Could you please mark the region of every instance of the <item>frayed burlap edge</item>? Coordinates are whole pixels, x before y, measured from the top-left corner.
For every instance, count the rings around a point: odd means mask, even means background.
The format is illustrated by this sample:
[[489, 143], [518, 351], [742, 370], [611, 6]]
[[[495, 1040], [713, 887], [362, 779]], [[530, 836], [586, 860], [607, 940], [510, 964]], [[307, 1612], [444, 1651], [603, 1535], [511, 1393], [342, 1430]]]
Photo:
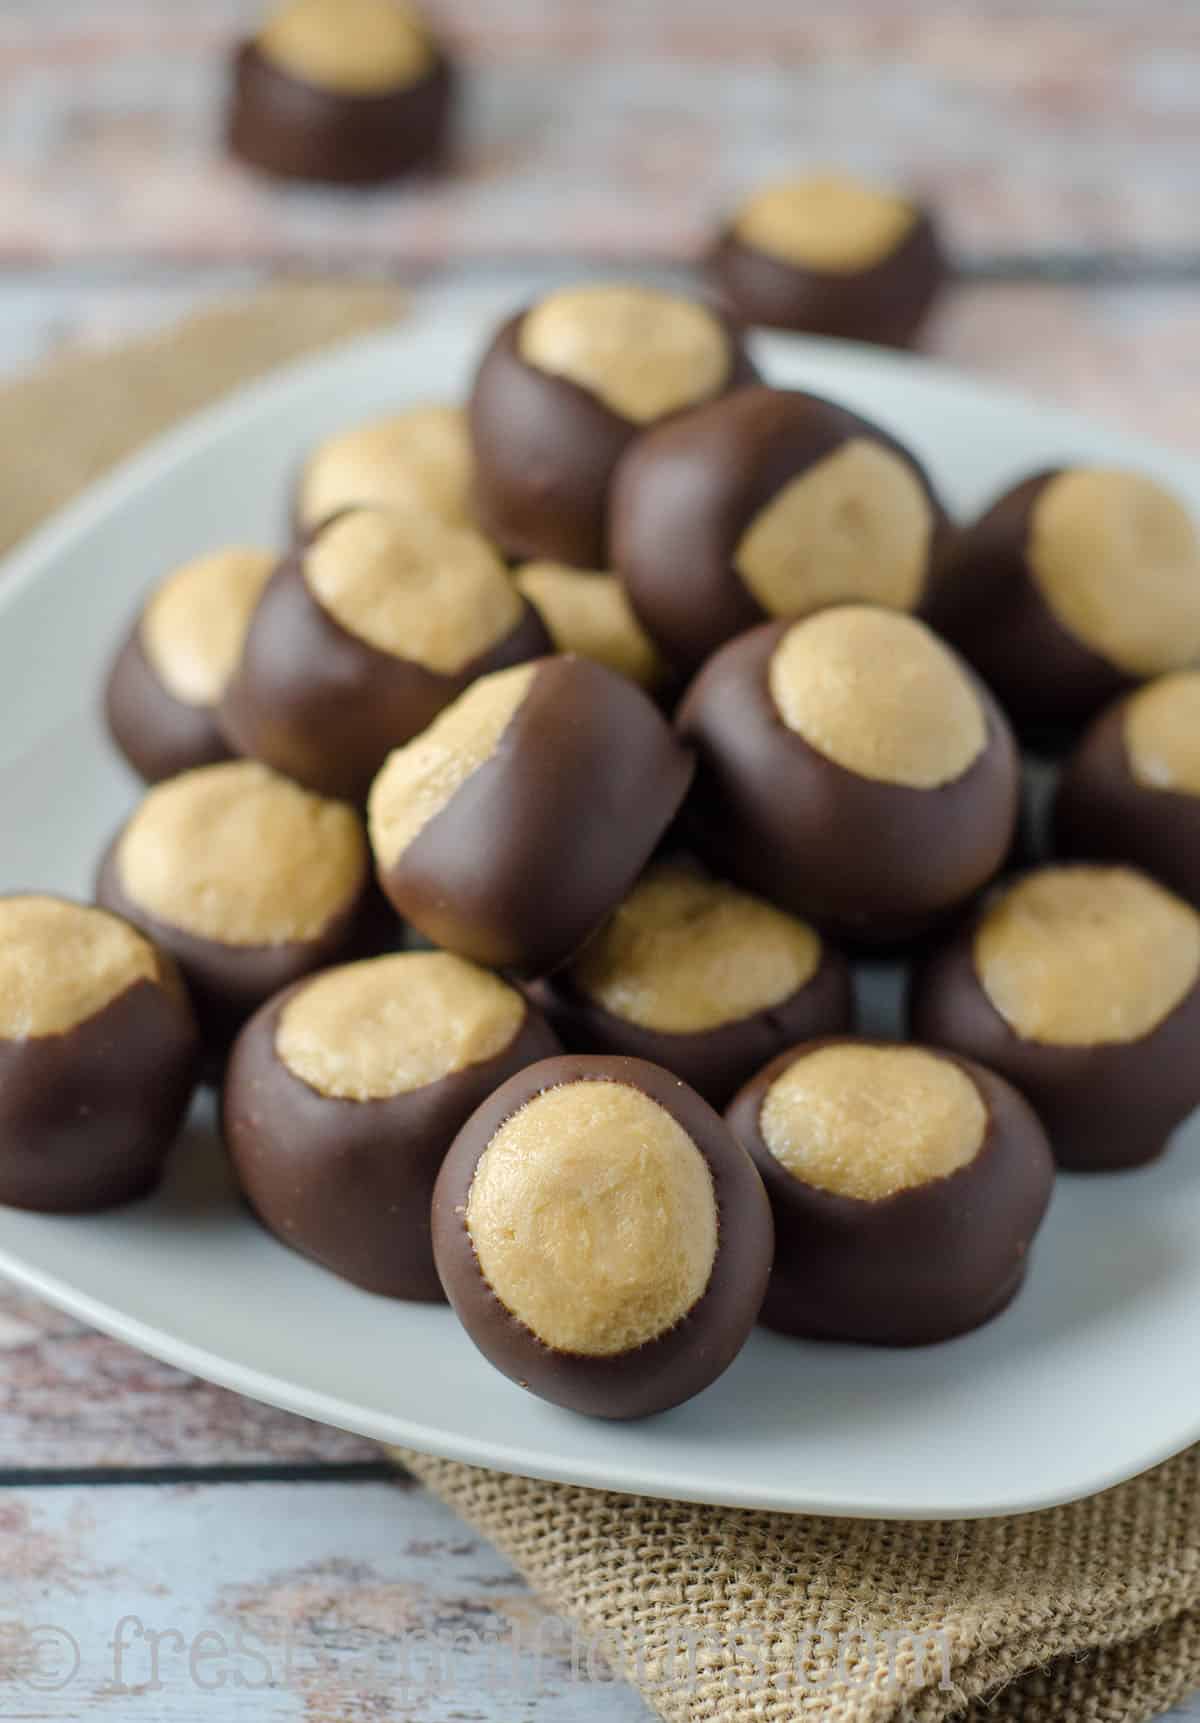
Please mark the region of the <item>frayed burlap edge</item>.
[[1139, 1479], [1084, 1502], [1037, 1515], [969, 1522], [894, 1523], [777, 1515], [662, 1502], [520, 1479], [398, 1450], [393, 1456], [508, 1556], [550, 1607], [604, 1646], [667, 1723], [784, 1723], [811, 1717], [838, 1723], [938, 1723], [957, 1717], [1043, 1723], [1142, 1723], [1200, 1684], [1200, 1457], [1195, 1449]]

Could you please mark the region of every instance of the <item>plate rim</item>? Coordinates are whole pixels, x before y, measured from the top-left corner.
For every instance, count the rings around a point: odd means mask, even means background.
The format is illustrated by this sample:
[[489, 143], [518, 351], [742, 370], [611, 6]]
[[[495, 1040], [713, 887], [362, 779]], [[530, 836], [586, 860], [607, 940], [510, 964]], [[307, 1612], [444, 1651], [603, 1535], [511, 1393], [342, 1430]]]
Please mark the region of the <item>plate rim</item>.
[[[648, 1486], [645, 1464], [607, 1461], [604, 1482], [581, 1482], [578, 1461], [534, 1463], [526, 1449], [510, 1452], [502, 1442], [427, 1428], [415, 1421], [356, 1407], [325, 1390], [308, 1388], [256, 1366], [242, 1364], [121, 1311], [119, 1307], [0, 1247], [0, 1274], [83, 1322], [180, 1370], [270, 1405], [396, 1447], [408, 1447], [464, 1463], [584, 1488], [741, 1508], [832, 1517], [910, 1521], [990, 1518], [1045, 1511], [1095, 1494], [1150, 1470], [1200, 1438], [1200, 1407], [1190, 1436], [1149, 1444], [1135, 1462], [1098, 1467], [1069, 1489], [1015, 1491], [988, 1503], [947, 1501], [912, 1510], [865, 1486], [853, 1499], [806, 1495], [801, 1487], [788, 1502], [743, 1480], [704, 1483], [706, 1474], [693, 1467], [691, 1487], [668, 1482], [669, 1458], [663, 1458], [659, 1488]], [[89, 535], [100, 521], [137, 501], [140, 493], [256, 419], [285, 411], [289, 396], [316, 389], [350, 361], [385, 357], [413, 341], [427, 323], [471, 325], [483, 345], [486, 316], [497, 316], [521, 294], [509, 285], [435, 290], [416, 295], [392, 326], [343, 340], [269, 371], [181, 421], [121, 461], [51, 516], [0, 560], [0, 618], [61, 557]], [[763, 356], [787, 352], [794, 366], [797, 353], [896, 377], [913, 374], [961, 399], [966, 392], [984, 412], [992, 407], [1032, 414], [1069, 450], [1073, 441], [1102, 434], [1183, 473], [1197, 474], [1195, 455], [1000, 383], [940, 359], [839, 341], [758, 331], [751, 339]]]

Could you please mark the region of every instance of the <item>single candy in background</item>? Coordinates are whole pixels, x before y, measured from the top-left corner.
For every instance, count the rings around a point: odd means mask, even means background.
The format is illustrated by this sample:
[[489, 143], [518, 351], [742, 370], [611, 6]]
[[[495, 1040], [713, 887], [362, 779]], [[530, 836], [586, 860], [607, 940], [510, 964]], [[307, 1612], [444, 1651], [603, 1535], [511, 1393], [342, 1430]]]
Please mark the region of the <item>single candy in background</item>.
[[906, 197], [843, 174], [824, 173], [799, 176], [760, 187], [733, 214], [710, 253], [708, 267], [718, 291], [733, 314], [746, 323], [901, 347], [911, 345], [951, 275], [932, 213]]
[[774, 1246], [770, 1208], [755, 1166], [715, 1112], [679, 1079], [644, 1061], [614, 1057], [565, 1056], [536, 1064], [504, 1084], [463, 1126], [439, 1173], [433, 1204], [434, 1253], [446, 1294], [472, 1341], [496, 1368], [539, 1397], [578, 1412], [615, 1420], [641, 1417], [676, 1406], [709, 1386], [730, 1365], [750, 1335], [766, 1286]]
[[240, 656], [247, 628], [276, 560], [269, 552], [231, 547], [191, 561], [160, 582], [141, 609], [112, 666], [105, 688], [105, 711], [110, 734], [123, 755], [145, 781], [153, 783], [196, 767], [230, 759], [232, 750], [218, 722], [217, 709]]
[[0, 896], [0, 1203], [48, 1212], [81, 1212], [106, 1208], [143, 1196], [157, 1184], [168, 1151], [181, 1126], [195, 1086], [201, 1045], [183, 982], [171, 958], [127, 922], [103, 910], [46, 895]]
[[800, 1337], [891, 1345], [916, 1345], [945, 1340], [979, 1326], [1005, 1308], [1024, 1280], [1029, 1248], [1048, 1206], [1055, 1165], [1044, 1131], [1026, 1101], [1006, 1081], [972, 1061], [915, 1046], [829, 1038], [783, 1052], [743, 1088], [725, 1115], [729, 1126], [751, 1155], [765, 1183], [775, 1218], [776, 1255], [761, 1319], [769, 1326]]
[[342, 1277], [378, 1294], [413, 1300], [442, 1299], [432, 1254], [430, 1210], [435, 1179], [450, 1144], [468, 1117], [500, 1084], [530, 1064], [559, 1052], [556, 1036], [517, 990], [488, 972], [446, 953], [405, 952], [338, 967], [299, 982], [262, 1008], [240, 1033], [230, 1058], [222, 1102], [223, 1133], [240, 1186], [261, 1221], [279, 1238]]
[[1162, 1153], [1172, 1132], [1200, 1102], [1200, 918], [1194, 909], [1146, 876], [1129, 868], [1079, 864], [1037, 868], [996, 893], [977, 919], [926, 960], [915, 976], [910, 1016], [913, 1036], [978, 1060], [1013, 1082], [1038, 1111], [1060, 1165], [1075, 1171], [1103, 1171], [1138, 1165]]
[[279, 177], [344, 184], [373, 184], [439, 165], [447, 151], [454, 83], [453, 68], [418, 10], [406, 0], [284, 0], [254, 37], [241, 43], [235, 55], [227, 139], [232, 154], [256, 169]]

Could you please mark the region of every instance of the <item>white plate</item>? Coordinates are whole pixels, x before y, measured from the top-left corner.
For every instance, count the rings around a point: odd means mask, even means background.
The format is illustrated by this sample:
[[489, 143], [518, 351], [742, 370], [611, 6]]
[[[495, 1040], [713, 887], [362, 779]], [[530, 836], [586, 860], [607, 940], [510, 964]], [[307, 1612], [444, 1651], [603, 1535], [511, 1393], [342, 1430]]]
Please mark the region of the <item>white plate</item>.
[[[386, 1441], [513, 1472], [650, 1495], [795, 1511], [910, 1518], [998, 1514], [1048, 1506], [1118, 1482], [1200, 1438], [1200, 1386], [1193, 1355], [1200, 1310], [1200, 1119], [1182, 1132], [1169, 1159], [1138, 1174], [1062, 1179], [1024, 1291], [1009, 1311], [979, 1333], [936, 1348], [900, 1352], [802, 1344], [759, 1332], [724, 1378], [693, 1403], [646, 1423], [618, 1427], [568, 1415], [523, 1393], [485, 1365], [446, 1310], [393, 1304], [348, 1287], [268, 1239], [236, 1204], [202, 1105], [156, 1197], [121, 1213], [69, 1220], [0, 1210], [0, 1270], [87, 1321], [189, 1371], [270, 1403]], [[172, 565], [225, 541], [278, 538], [287, 486], [302, 451], [323, 433], [413, 399], [460, 392], [499, 304], [462, 296], [420, 311], [394, 331], [292, 370], [188, 425], [89, 494], [11, 560], [0, 581], [0, 888], [44, 887], [87, 894], [94, 858], [136, 793], [102, 735], [95, 708], [105, 661], [144, 587]], [[1200, 510], [1200, 472], [1186, 458], [978, 384], [925, 362], [834, 344], [767, 338], [758, 349], [772, 379], [825, 392], [880, 419], [926, 457], [953, 507], [969, 510], [1001, 484], [1044, 463], [1082, 457], [1138, 464], [1170, 481]]]

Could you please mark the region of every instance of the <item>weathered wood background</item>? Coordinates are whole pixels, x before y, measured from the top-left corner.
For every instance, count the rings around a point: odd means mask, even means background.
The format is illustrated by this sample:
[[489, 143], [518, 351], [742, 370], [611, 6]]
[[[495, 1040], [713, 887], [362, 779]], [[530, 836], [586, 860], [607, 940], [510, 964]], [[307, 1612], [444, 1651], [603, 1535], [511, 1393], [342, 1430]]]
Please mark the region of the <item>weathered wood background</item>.
[[[1192, 447], [1200, 442], [1200, 7], [1186, 0], [745, 0], [430, 0], [469, 72], [459, 161], [449, 180], [354, 197], [267, 187], [224, 160], [219, 147], [227, 45], [261, 14], [257, 0], [0, 0], [0, 371], [17, 370], [64, 342], [99, 342], [170, 319], [278, 269], [393, 271], [419, 282], [512, 278], [514, 296], [568, 259], [686, 263], [736, 190], [792, 162], [840, 162], [918, 186], [939, 205], [966, 277], [931, 333], [930, 347], [956, 361]], [[0, 1296], [0, 1717], [185, 1720], [617, 1723], [649, 1715], [626, 1688], [572, 1677], [553, 1630], [536, 1655], [537, 1607], [505, 1563], [421, 1491], [391, 1474], [369, 1444], [251, 1404], [152, 1362], [19, 1294]], [[460, 1648], [441, 1668], [423, 1647], [423, 1632]]]

